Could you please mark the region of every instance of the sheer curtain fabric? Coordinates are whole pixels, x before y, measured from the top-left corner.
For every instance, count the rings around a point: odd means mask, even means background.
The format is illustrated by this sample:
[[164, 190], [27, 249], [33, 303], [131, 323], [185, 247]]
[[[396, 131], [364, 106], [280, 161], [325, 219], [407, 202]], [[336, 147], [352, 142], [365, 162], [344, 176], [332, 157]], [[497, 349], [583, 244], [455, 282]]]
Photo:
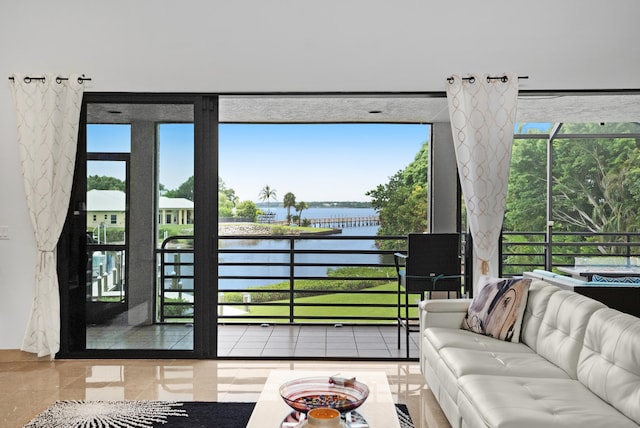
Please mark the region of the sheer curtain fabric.
[[25, 351], [35, 353], [40, 357], [50, 355], [52, 359], [60, 348], [60, 302], [56, 266], [56, 248], [65, 220], [69, 203], [73, 177], [77, 143], [79, 116], [82, 101], [83, 87], [78, 75], [70, 75], [67, 81], [59, 79], [58, 75], [46, 74], [43, 79], [26, 79], [25, 75], [15, 73], [12, 84], [17, 120], [19, 150], [27, 204], [36, 239], [38, 251], [35, 274], [35, 293], [30, 316], [21, 349]]
[[514, 74], [505, 74], [506, 79], [490, 79], [488, 74], [467, 75], [469, 76], [454, 75], [447, 85], [447, 97], [459, 176], [467, 212], [467, 218], [474, 245], [473, 274], [474, 281], [473, 288], [476, 295], [478, 285], [483, 283], [482, 277], [498, 276], [498, 247], [505, 209], [518, 93], [518, 77]]

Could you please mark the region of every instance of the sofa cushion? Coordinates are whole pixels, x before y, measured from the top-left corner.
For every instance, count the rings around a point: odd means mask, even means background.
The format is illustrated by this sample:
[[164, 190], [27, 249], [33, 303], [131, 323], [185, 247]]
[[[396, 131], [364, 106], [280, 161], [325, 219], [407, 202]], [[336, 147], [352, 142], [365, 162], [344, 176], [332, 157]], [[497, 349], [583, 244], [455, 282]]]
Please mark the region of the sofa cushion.
[[441, 387], [445, 389], [449, 395], [455, 399], [458, 391], [457, 379], [467, 375], [488, 375], [501, 376], [555, 378], [568, 379], [568, 375], [563, 370], [536, 354], [529, 352], [524, 353], [512, 352], [491, 352], [447, 347], [440, 351], [440, 359], [436, 372], [440, 381]]
[[552, 294], [549, 300], [545, 314], [540, 327], [536, 348], [540, 355], [561, 368], [573, 379], [577, 379], [577, 365], [584, 338], [586, 327], [591, 316], [596, 310], [607, 307], [602, 303], [568, 290], [561, 290]]
[[446, 347], [450, 347], [488, 351], [533, 353], [534, 351], [524, 344], [503, 341], [487, 336], [480, 335], [466, 330], [436, 327], [424, 329], [424, 341], [428, 341], [437, 352]]
[[471, 303], [462, 324], [462, 328], [471, 331], [503, 340], [518, 342], [520, 338], [520, 331], [527, 300], [528, 290], [532, 279], [523, 279], [493, 279], [483, 286]]
[[522, 428], [558, 427], [567, 428], [638, 428], [635, 423], [589, 391], [582, 383], [571, 379], [552, 379], [475, 375], [463, 376], [459, 381], [460, 391], [458, 397], [460, 412], [467, 427]]
[[537, 341], [539, 329], [546, 311], [549, 299], [553, 293], [560, 291], [560, 288], [543, 280], [532, 280], [529, 289], [526, 308], [524, 313], [521, 334], [521, 341], [534, 350], [536, 350]]
[[480, 374], [502, 376], [527, 377], [554, 378], [568, 379], [566, 372], [535, 353], [483, 351], [454, 348], [443, 348], [440, 353], [440, 358], [456, 378], [472, 374]]
[[578, 363], [578, 380], [601, 398], [609, 403], [630, 418], [640, 424], [640, 319], [608, 308], [600, 310], [593, 314], [586, 329], [584, 343]]

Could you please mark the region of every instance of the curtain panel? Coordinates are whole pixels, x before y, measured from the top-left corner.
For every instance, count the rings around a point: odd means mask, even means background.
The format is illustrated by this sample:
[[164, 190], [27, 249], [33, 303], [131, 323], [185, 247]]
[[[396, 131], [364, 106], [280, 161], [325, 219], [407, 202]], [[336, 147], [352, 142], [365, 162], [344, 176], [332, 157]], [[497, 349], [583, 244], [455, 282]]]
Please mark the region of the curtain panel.
[[83, 93], [83, 85], [79, 75], [72, 75], [64, 80], [53, 74], [46, 74], [40, 78], [30, 78], [21, 74], [14, 74], [12, 85], [17, 121], [19, 151], [27, 204], [37, 243], [38, 253], [35, 270], [35, 291], [29, 320], [21, 349], [27, 352], [35, 353], [40, 357], [50, 355], [52, 359], [60, 348], [60, 304], [55, 251], [67, 214], [73, 177], [77, 143], [79, 118]]
[[466, 76], [454, 75], [447, 82], [447, 97], [459, 176], [467, 212], [467, 216], [470, 232], [473, 238], [474, 254], [473, 288], [475, 293], [482, 277], [498, 275], [498, 247], [505, 209], [518, 93], [518, 76], [514, 74], [506, 74], [504, 79], [491, 78], [487, 73]]

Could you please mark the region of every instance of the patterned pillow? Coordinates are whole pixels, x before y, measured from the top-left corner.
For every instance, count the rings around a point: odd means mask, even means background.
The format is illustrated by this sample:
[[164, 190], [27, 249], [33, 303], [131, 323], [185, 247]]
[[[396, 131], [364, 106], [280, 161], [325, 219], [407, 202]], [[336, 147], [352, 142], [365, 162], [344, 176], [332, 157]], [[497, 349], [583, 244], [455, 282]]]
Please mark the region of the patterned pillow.
[[601, 276], [594, 273], [591, 280], [593, 282], [608, 282], [629, 283], [640, 283], [640, 277], [613, 277]]
[[462, 324], [463, 329], [507, 341], [519, 342], [521, 328], [531, 280], [518, 278], [504, 279], [496, 278], [487, 283], [473, 299]]

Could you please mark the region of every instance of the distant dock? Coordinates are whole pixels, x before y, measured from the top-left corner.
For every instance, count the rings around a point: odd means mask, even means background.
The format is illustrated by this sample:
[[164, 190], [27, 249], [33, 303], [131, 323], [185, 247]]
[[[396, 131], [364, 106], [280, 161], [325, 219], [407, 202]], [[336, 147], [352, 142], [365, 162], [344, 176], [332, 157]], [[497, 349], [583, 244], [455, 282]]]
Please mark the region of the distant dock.
[[340, 228], [357, 227], [376, 226], [380, 224], [378, 216], [366, 216], [362, 217], [342, 217], [320, 218], [315, 218], [303, 219], [306, 223], [308, 220], [310, 227], [325, 228]]

